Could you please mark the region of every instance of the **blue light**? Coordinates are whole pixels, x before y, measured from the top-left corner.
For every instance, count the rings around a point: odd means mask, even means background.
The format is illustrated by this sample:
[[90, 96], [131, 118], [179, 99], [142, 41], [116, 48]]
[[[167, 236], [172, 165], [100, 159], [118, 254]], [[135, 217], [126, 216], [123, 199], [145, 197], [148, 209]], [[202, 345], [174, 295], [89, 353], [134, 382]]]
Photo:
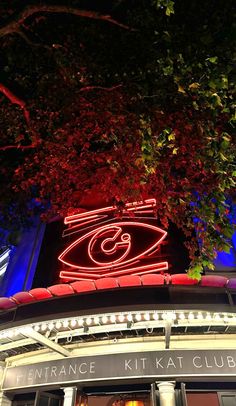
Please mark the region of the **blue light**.
[[[217, 271], [218, 270], [236, 270], [236, 231], [233, 235], [233, 236], [231, 241], [233, 246], [230, 251], [230, 253], [223, 252], [219, 252], [218, 251], [216, 260], [214, 262]], [[229, 221], [232, 225], [236, 223], [236, 204], [231, 204], [231, 209], [229, 215]]]
[[10, 296], [20, 291], [28, 290], [31, 288], [34, 275], [36, 268], [41, 246], [43, 236], [45, 228], [45, 225], [40, 222], [38, 218], [35, 218], [34, 225], [29, 229], [22, 231], [20, 242], [16, 246], [12, 248], [7, 269], [1, 282], [0, 291], [0, 296]]

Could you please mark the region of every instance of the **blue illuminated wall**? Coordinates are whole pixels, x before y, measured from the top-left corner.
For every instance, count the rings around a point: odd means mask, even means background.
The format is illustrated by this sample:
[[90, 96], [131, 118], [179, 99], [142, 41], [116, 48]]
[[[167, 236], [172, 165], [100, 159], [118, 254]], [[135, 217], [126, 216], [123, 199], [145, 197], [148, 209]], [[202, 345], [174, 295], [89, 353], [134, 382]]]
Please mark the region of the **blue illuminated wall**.
[[220, 252], [219, 252], [215, 261], [215, 266], [217, 271], [235, 271], [236, 273], [236, 233], [234, 233], [232, 240], [232, 242], [233, 248], [231, 248], [230, 253]]
[[35, 219], [33, 226], [21, 233], [19, 244], [12, 248], [8, 266], [0, 285], [0, 296], [10, 296], [17, 292], [27, 290], [31, 288], [39, 255], [45, 228], [45, 225], [40, 222], [39, 219]]
[[[232, 238], [232, 247], [230, 251], [230, 253], [223, 252], [219, 252], [217, 257], [215, 261], [216, 271], [232, 272], [232, 271], [236, 272], [236, 232], [235, 232]], [[232, 224], [236, 225], [236, 203], [235, 203], [231, 201], [230, 204], [229, 222]]]

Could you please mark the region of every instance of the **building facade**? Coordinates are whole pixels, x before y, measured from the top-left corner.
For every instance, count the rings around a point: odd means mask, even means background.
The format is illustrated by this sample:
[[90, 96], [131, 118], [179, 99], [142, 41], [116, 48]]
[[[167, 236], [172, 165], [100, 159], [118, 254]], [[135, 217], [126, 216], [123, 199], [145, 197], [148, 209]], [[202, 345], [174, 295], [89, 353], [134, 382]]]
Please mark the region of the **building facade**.
[[[236, 278], [226, 275], [204, 275], [200, 282], [191, 279], [181, 271], [180, 259], [185, 253], [176, 242], [167, 232], [160, 228], [153, 216], [154, 200], [126, 205], [121, 215], [117, 216], [112, 207], [92, 211], [65, 218], [66, 227], [63, 232], [64, 243], [59, 246], [59, 258], [57, 264], [59, 271], [57, 283], [46, 286], [40, 285], [42, 270], [36, 275], [35, 282], [31, 289], [18, 292], [9, 297], [0, 297], [1, 385], [0, 404], [6, 406], [61, 406], [85, 406], [193, 406], [197, 405], [230, 406], [236, 405]], [[48, 256], [48, 249], [44, 249], [41, 259]]]

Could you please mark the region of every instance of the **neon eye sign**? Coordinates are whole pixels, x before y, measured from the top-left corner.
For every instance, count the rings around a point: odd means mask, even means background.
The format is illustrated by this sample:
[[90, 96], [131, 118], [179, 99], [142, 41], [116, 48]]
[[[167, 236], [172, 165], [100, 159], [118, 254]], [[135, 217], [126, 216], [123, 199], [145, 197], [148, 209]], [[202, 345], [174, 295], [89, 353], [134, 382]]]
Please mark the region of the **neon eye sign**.
[[126, 275], [130, 274], [135, 275], [139, 275], [167, 270], [169, 266], [167, 262], [157, 261], [161, 258], [160, 249], [160, 245], [167, 235], [165, 231], [155, 225], [149, 223], [154, 222], [153, 212], [155, 205], [155, 199], [150, 199], [144, 202], [125, 205], [122, 214], [122, 219], [115, 218], [116, 208], [112, 206], [107, 208], [90, 211], [65, 218], [65, 222], [69, 227], [64, 233], [64, 237], [79, 234], [78, 238], [72, 243], [59, 255], [59, 259], [63, 264], [64, 268], [60, 274], [61, 279], [72, 280], [78, 280], [85, 279], [94, 280], [103, 277]]

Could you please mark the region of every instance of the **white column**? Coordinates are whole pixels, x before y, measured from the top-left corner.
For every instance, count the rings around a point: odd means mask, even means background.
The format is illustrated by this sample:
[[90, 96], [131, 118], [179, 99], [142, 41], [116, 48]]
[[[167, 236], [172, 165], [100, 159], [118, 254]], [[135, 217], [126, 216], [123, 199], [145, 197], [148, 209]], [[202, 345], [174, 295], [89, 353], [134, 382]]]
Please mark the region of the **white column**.
[[0, 406], [11, 406], [12, 402], [12, 397], [10, 396], [8, 397], [7, 395], [0, 391]]
[[175, 392], [174, 387], [175, 389], [175, 383], [166, 381], [161, 382], [157, 383], [157, 386], [159, 390], [160, 402], [160, 406], [175, 406]]
[[75, 406], [76, 400], [77, 387], [66, 387], [62, 388], [64, 392], [64, 399], [63, 406]]

